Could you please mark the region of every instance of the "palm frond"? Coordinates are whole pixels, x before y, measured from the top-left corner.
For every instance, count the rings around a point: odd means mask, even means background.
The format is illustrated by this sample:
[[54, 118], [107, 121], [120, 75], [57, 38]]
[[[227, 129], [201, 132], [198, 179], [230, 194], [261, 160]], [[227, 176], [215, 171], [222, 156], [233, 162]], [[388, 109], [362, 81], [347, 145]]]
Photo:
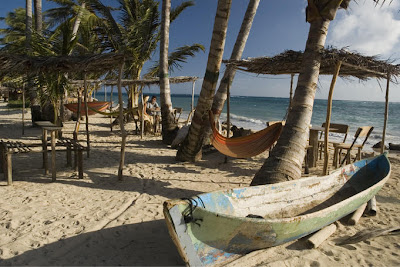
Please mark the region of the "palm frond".
[[[172, 72], [176, 69], [181, 69], [182, 67], [182, 63], [186, 62], [188, 57], [194, 57], [196, 52], [199, 52], [200, 50], [204, 52], [205, 50], [204, 46], [200, 44], [194, 44], [190, 46], [183, 46], [178, 48], [173, 52], [169, 54], [168, 59], [168, 63], [169, 71]], [[147, 78], [155, 77], [158, 75], [159, 71], [159, 63], [158, 61], [149, 69], [148, 73], [146, 73], [144, 77]]]

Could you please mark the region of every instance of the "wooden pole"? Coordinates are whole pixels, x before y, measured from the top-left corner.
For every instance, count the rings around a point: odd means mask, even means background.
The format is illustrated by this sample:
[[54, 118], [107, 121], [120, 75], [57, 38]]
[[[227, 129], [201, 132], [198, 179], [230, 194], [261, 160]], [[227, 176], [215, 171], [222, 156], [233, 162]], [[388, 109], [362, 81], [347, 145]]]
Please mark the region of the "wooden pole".
[[52, 182], [55, 182], [56, 180], [56, 158], [55, 141], [55, 130], [51, 130], [51, 157], [52, 175]]
[[[231, 137], [230, 136], [230, 85], [228, 82], [227, 89], [227, 138]], [[225, 163], [229, 162], [228, 161], [228, 157], [226, 155], [225, 157]]]
[[328, 147], [329, 143], [329, 131], [331, 115], [332, 107], [332, 102], [333, 92], [337, 78], [339, 74], [340, 68], [342, 63], [343, 62], [339, 61], [336, 63], [334, 75], [331, 82], [328, 98], [327, 109], [326, 121], [325, 125], [324, 144], [324, 160], [323, 175], [327, 175], [328, 171], [329, 155]]
[[388, 117], [389, 99], [389, 93], [390, 77], [390, 73], [388, 73], [387, 76], [387, 82], [385, 100], [385, 105], [384, 124], [382, 137], [381, 148], [381, 152], [382, 154], [385, 150], [385, 139], [387, 124]]
[[120, 66], [118, 80], [118, 89], [119, 109], [119, 120], [121, 132], [121, 146], [120, 161], [118, 173], [118, 180], [123, 180], [123, 170], [125, 155], [126, 134], [124, 126], [123, 115], [123, 108], [122, 91], [121, 80], [124, 67], [124, 60], [123, 60]]
[[359, 207], [353, 214], [349, 220], [348, 223], [349, 225], [353, 225], [357, 224], [357, 223], [362, 216], [367, 206], [367, 203], [365, 203]]
[[104, 86], [104, 101], [107, 101], [106, 86], [105, 83]]
[[290, 110], [292, 105], [293, 91], [293, 86], [294, 74], [291, 74], [290, 90], [289, 101], [289, 110]]
[[84, 74], [84, 106], [85, 110], [86, 128], [87, 148], [87, 158], [89, 158], [90, 150], [90, 143], [89, 126], [88, 112], [87, 95], [88, 92], [87, 87], [87, 80], [86, 71]]
[[[110, 101], [110, 112], [112, 111], [113, 97], [113, 90], [114, 86], [112, 84], [111, 86]], [[112, 132], [113, 130], [113, 126], [112, 121], [113, 117], [111, 114], [110, 119], [110, 126]]]
[[24, 125], [25, 117], [25, 84], [23, 85], [22, 96], [23, 103], [22, 112], [22, 135], [24, 135], [24, 129], [25, 123]]
[[334, 223], [330, 225], [323, 228], [317, 232], [312, 235], [307, 241], [307, 242], [311, 248], [316, 248], [321, 244], [335, 232], [337, 228], [337, 227]]
[[143, 139], [144, 129], [144, 116], [146, 108], [146, 103], [144, 103], [143, 90], [142, 88], [141, 92], [141, 96], [142, 108], [141, 115], [142, 113], [141, 118], [141, 139]]
[[195, 85], [195, 81], [193, 81], [192, 86], [192, 92], [191, 107], [191, 113], [194, 109], [194, 93]]

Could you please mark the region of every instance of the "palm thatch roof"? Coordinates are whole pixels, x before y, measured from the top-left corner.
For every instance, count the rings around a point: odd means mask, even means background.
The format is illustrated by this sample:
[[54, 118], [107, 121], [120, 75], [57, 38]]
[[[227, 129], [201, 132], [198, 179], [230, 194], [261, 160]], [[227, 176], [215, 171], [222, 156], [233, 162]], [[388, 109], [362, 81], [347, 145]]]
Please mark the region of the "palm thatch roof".
[[[160, 83], [160, 81], [158, 77], [154, 77], [156, 78], [144, 79], [136, 80], [132, 80], [122, 79], [121, 81], [121, 85], [124, 86], [133, 85], [146, 86], [155, 85]], [[181, 83], [192, 82], [196, 81], [199, 77], [189, 76], [178, 76], [176, 77], [170, 77], [169, 79], [170, 83]], [[115, 85], [119, 84], [117, 80], [88, 80], [85, 82], [94, 84], [111, 85]], [[84, 84], [84, 80], [73, 80], [69, 82], [72, 84], [82, 85]]]
[[68, 73], [84, 72], [95, 73], [115, 69], [127, 57], [122, 54], [112, 53], [91, 55], [69, 56], [34, 57], [23, 55], [17, 55], [4, 52], [0, 52], [0, 78], [8, 74], [21, 75], [29, 73], [52, 72], [70, 72]]
[[[339, 76], [346, 77], [352, 76], [364, 80], [371, 78], [386, 79], [389, 72], [392, 78], [400, 75], [400, 65], [394, 65], [387, 61], [377, 59], [377, 56], [364, 56], [358, 53], [348, 51], [344, 49], [336, 49], [330, 48], [328, 49], [324, 49], [321, 53], [321, 59], [320, 74], [330, 75], [334, 75], [335, 66], [338, 61], [342, 61], [342, 65], [340, 71]], [[285, 74], [295, 74], [300, 73], [303, 56], [303, 52], [299, 51], [288, 50], [273, 57], [263, 57], [238, 60], [223, 60], [225, 64], [233, 66], [239, 70], [259, 74], [270, 74], [274, 75]]]

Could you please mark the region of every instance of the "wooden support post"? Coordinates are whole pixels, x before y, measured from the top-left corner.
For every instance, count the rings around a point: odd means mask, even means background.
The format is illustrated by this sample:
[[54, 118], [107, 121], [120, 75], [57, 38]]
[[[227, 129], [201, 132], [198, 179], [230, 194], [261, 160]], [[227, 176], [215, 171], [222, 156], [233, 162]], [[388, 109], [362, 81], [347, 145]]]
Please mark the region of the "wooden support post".
[[316, 248], [321, 244], [335, 232], [337, 228], [337, 227], [334, 223], [330, 225], [323, 228], [311, 236], [307, 241], [307, 242], [311, 248]]
[[118, 89], [119, 109], [119, 117], [121, 133], [121, 147], [120, 160], [118, 174], [118, 180], [123, 180], [123, 170], [125, 155], [126, 134], [125, 131], [123, 117], [123, 109], [122, 92], [122, 88], [121, 84], [122, 76], [123, 71], [125, 62], [124, 63], [124, 58], [120, 66], [118, 80]]
[[359, 207], [353, 214], [350, 219], [349, 218], [348, 224], [353, 225], [357, 224], [357, 223], [363, 214], [366, 208], [367, 204], [368, 203], [365, 203]]
[[43, 163], [44, 173], [47, 174], [48, 174], [48, 165], [47, 142], [47, 130], [43, 128], [42, 131], [42, 141], [43, 159]]
[[367, 203], [367, 207], [368, 215], [372, 216], [376, 216], [377, 215], [377, 211], [378, 209], [376, 200], [375, 195], [374, 197], [370, 199]]
[[55, 182], [56, 180], [56, 155], [55, 140], [55, 136], [56, 132], [55, 130], [51, 130], [51, 156], [52, 174], [52, 182]]
[[6, 158], [4, 157], [6, 157], [5, 153], [6, 149], [4, 145], [1, 142], [0, 144], [0, 171], [1, 173], [5, 173], [5, 162]]
[[78, 177], [79, 179], [83, 179], [83, 154], [82, 150], [83, 150], [81, 146], [80, 145], [78, 149], [77, 147], [78, 153]]
[[87, 87], [87, 80], [86, 71], [84, 74], [84, 105], [85, 111], [86, 127], [86, 131], [87, 147], [87, 151], [86, 149], [87, 154], [87, 158], [89, 158], [90, 152], [90, 141], [89, 124], [88, 112], [87, 95], [88, 92]]
[[381, 149], [381, 153], [383, 153], [385, 149], [385, 139], [387, 124], [388, 117], [389, 99], [389, 93], [390, 77], [390, 73], [388, 73], [387, 76], [387, 82], [385, 100], [385, 112], [383, 132], [382, 136]]
[[193, 81], [192, 86], [192, 91], [191, 106], [191, 113], [194, 109], [194, 95], [195, 85], [195, 81]]
[[325, 124], [324, 145], [324, 160], [323, 175], [327, 175], [328, 173], [329, 153], [328, 149], [329, 147], [329, 131], [331, 115], [332, 107], [332, 102], [333, 92], [337, 78], [339, 74], [340, 68], [342, 63], [343, 62], [339, 61], [336, 63], [334, 75], [331, 82], [328, 99], [327, 110], [326, 120]]
[[25, 117], [25, 85], [23, 85], [22, 96], [23, 103], [22, 110], [22, 135], [24, 135], [25, 123], [24, 125]]
[[[230, 85], [228, 82], [227, 89], [227, 138], [231, 137], [230, 136]], [[225, 163], [229, 162], [228, 161], [228, 157], [226, 155], [225, 157]]]
[[77, 170], [78, 164], [78, 158], [77, 143], [78, 143], [77, 138], [77, 134], [75, 131], [73, 134], [73, 142], [74, 158], [74, 164], [73, 166], [75, 171]]
[[106, 87], [105, 83], [104, 85], [104, 99], [105, 103], [107, 100]]
[[71, 144], [68, 143], [66, 146], [66, 155], [67, 163], [67, 167], [72, 167], [72, 151]]
[[144, 131], [145, 127], [144, 126], [144, 116], [146, 109], [146, 107], [147, 103], [144, 103], [143, 88], [141, 91], [141, 96], [142, 108], [141, 115], [142, 113], [141, 118], [141, 139], [143, 139]]
[[293, 91], [293, 86], [294, 74], [291, 74], [290, 90], [289, 99], [289, 112], [290, 110], [292, 105]]
[[[113, 85], [111, 85], [110, 101], [110, 112], [112, 112], [113, 96]], [[112, 133], [113, 129], [113, 117], [111, 114], [110, 119], [110, 130]]]
[[7, 185], [12, 185], [12, 154], [6, 152], [6, 170], [5, 172], [7, 180]]

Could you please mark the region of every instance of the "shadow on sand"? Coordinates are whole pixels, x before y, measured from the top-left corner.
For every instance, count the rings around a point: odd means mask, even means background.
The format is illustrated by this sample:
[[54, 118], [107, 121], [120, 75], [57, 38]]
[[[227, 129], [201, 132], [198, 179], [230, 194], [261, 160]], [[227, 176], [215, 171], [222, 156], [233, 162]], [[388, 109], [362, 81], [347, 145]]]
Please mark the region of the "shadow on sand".
[[163, 220], [157, 220], [133, 224], [125, 225], [82, 234], [70, 238], [62, 239], [56, 242], [33, 249], [22, 254], [6, 260], [0, 261], [0, 265], [38, 265], [36, 266], [51, 265], [63, 266], [80, 265], [90, 266], [99, 265], [132, 265], [136, 266], [141, 265], [152, 266], [169, 265], [167, 266], [185, 265], [180, 256], [168, 233], [166, 226]]

